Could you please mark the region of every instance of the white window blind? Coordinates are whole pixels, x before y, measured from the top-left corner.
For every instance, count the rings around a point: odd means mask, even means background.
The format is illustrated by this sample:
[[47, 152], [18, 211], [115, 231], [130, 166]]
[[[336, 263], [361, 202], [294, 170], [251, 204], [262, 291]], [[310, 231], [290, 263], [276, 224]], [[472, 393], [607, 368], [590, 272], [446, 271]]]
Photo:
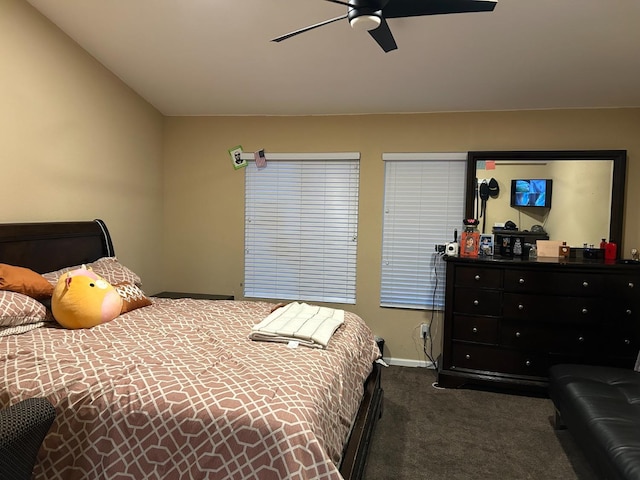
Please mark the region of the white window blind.
[[267, 167], [258, 169], [252, 161], [253, 156], [242, 154], [250, 162], [245, 171], [245, 276], [244, 295], [248, 297], [313, 301], [355, 304], [355, 298], [359, 173], [359, 152], [320, 154], [266, 154]]
[[436, 252], [435, 245], [453, 242], [454, 230], [461, 231], [464, 214], [464, 198], [466, 163], [466, 153], [442, 153], [390, 154], [382, 155], [385, 162], [385, 179], [381, 288], [381, 306], [420, 309], [428, 308], [441, 309], [444, 305], [444, 283], [445, 269], [441, 255]]

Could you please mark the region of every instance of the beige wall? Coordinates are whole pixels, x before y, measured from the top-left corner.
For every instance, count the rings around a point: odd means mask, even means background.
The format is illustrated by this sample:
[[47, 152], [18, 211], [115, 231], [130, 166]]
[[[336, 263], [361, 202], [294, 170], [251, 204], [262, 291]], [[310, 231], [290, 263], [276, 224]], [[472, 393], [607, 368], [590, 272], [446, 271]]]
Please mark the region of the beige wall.
[[[103, 218], [110, 227], [120, 259], [142, 275], [147, 292], [170, 289], [242, 295], [243, 267], [243, 218], [244, 172], [233, 170], [226, 149], [241, 143], [247, 152], [262, 148], [274, 152], [361, 151], [361, 171], [357, 303], [352, 309], [364, 317], [375, 333], [385, 338], [390, 357], [423, 360], [416, 326], [432, 317], [430, 312], [378, 308], [380, 268], [383, 188], [383, 152], [556, 149], [628, 149], [627, 206], [640, 204], [640, 109], [617, 110], [555, 111], [319, 117], [164, 118], [22, 0], [0, 0], [0, 56], [3, 60], [3, 72], [0, 76], [0, 159], [2, 178], [0, 222], [67, 220]], [[640, 219], [633, 206], [625, 214], [625, 251], [640, 244]]]
[[161, 250], [162, 217], [162, 148], [163, 116], [138, 96], [23, 0], [0, 0], [0, 57], [3, 61], [0, 81], [0, 165], [2, 177], [0, 222], [20, 222], [104, 219], [110, 228], [118, 257], [141, 275], [149, 289], [159, 288]]
[[[361, 164], [357, 291], [357, 304], [352, 308], [367, 321], [375, 333], [385, 338], [389, 357], [424, 361], [417, 326], [430, 318], [432, 313], [378, 307], [379, 295], [384, 167], [381, 157], [383, 152], [453, 152], [473, 150], [580, 149], [627, 149], [629, 154], [627, 205], [638, 205], [640, 180], [640, 109], [617, 110], [552, 111], [353, 116], [167, 118], [165, 134], [165, 225], [165, 242], [167, 287], [201, 292], [232, 293], [241, 299], [243, 275], [243, 220], [244, 171], [232, 169], [227, 150], [239, 143], [249, 152], [262, 148], [270, 152], [361, 151]], [[628, 208], [625, 217], [625, 253], [633, 246], [640, 246], [640, 217], [634, 209]], [[436, 314], [436, 336], [441, 330], [441, 316]]]

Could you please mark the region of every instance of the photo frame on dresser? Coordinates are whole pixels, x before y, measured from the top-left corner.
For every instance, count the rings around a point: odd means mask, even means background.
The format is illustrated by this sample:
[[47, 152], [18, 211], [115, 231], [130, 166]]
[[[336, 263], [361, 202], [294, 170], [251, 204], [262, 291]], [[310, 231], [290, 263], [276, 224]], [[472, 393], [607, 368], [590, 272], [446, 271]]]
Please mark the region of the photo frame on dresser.
[[460, 256], [467, 257], [478, 257], [479, 248], [480, 240], [480, 236], [479, 232], [475, 231], [472, 232], [464, 231], [461, 233]]
[[479, 256], [494, 256], [494, 234], [480, 234]]

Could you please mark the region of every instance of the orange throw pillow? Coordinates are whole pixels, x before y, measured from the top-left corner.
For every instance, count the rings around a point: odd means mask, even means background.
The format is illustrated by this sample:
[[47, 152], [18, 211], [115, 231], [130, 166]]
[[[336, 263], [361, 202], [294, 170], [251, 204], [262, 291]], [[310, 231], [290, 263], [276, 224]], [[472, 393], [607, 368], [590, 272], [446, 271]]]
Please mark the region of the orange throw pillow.
[[0, 264], [0, 290], [6, 290], [24, 294], [34, 298], [42, 298], [51, 297], [53, 292], [53, 286], [41, 275], [34, 271], [27, 268], [4, 264]]

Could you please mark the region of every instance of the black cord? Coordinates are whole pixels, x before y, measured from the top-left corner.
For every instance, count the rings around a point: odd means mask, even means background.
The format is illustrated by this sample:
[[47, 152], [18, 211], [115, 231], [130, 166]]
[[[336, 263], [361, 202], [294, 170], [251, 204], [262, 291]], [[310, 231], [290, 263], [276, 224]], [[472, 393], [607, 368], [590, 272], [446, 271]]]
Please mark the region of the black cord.
[[[442, 255], [435, 253], [432, 258], [433, 258], [433, 266], [434, 270], [435, 282], [433, 289], [431, 309], [431, 318], [428, 325], [429, 336], [425, 335], [422, 337], [423, 343], [423, 351], [426, 356], [432, 364], [437, 370], [437, 364], [433, 357], [433, 340], [431, 334], [432, 326], [434, 322], [435, 318], [435, 301], [437, 292], [438, 282], [438, 260], [442, 261], [441, 259]], [[429, 351], [427, 351], [427, 338], [430, 338], [429, 345]]]

